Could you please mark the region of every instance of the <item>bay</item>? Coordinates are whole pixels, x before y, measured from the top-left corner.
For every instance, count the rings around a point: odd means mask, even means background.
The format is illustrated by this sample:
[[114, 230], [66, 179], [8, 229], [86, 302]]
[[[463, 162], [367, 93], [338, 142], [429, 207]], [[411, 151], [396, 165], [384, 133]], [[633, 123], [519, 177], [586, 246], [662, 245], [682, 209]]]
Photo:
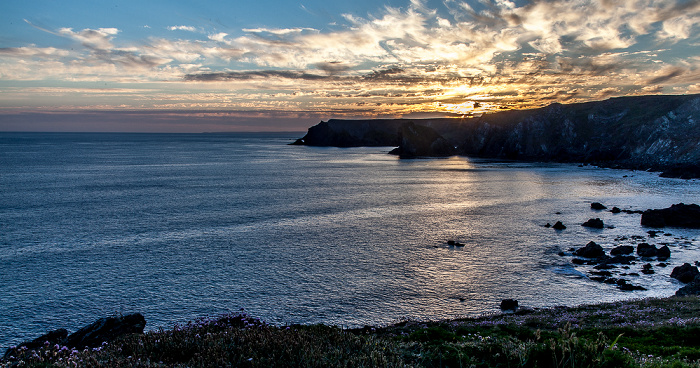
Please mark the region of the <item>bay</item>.
[[[584, 304], [623, 299], [672, 295], [681, 284], [669, 277], [672, 266], [700, 260], [698, 230], [672, 229], [652, 239], [639, 224], [640, 215], [590, 210], [591, 201], [632, 210], [667, 207], [675, 203], [700, 202], [698, 181], [660, 178], [656, 174], [549, 163], [526, 163], [464, 158], [402, 160], [387, 154], [392, 147], [331, 148], [287, 145], [303, 133], [190, 134], [0, 133], [0, 349], [61, 327], [73, 331], [103, 316], [139, 312], [145, 314], [148, 329], [164, 328], [193, 319], [242, 309], [273, 324], [318, 323], [347, 326], [382, 325], [405, 319], [443, 319], [497, 312], [500, 299], [513, 298], [530, 307]], [[613, 286], [592, 281], [586, 276], [590, 268], [572, 265], [569, 249], [595, 241], [605, 248], [644, 241], [672, 247], [667, 269], [656, 267], [657, 274], [635, 276], [630, 282], [646, 287], [648, 291], [623, 292]], [[588, 219], [598, 217], [614, 228], [592, 230], [579, 226]], [[542, 225], [560, 220], [569, 227], [561, 233]], [[465, 247], [450, 247], [446, 240], [463, 242]], [[631, 266], [630, 272], [639, 272], [642, 263]]]

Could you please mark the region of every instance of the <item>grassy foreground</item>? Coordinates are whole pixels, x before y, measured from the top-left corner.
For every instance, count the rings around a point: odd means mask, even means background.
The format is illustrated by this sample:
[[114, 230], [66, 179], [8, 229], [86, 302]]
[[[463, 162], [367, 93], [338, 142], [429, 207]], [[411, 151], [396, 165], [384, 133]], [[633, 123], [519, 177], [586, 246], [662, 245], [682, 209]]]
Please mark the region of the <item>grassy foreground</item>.
[[303, 326], [271, 326], [242, 312], [211, 319], [203, 319], [170, 329], [129, 336], [98, 348], [79, 351], [60, 346], [46, 346], [36, 351], [23, 350], [13, 357], [0, 363], [1, 367], [295, 367], [672, 367], [700, 367], [700, 299], [696, 297], [650, 299], [566, 308], [543, 309], [520, 315], [510, 314], [489, 316], [478, 318], [431, 322], [406, 321], [389, 327], [348, 330], [321, 325]]

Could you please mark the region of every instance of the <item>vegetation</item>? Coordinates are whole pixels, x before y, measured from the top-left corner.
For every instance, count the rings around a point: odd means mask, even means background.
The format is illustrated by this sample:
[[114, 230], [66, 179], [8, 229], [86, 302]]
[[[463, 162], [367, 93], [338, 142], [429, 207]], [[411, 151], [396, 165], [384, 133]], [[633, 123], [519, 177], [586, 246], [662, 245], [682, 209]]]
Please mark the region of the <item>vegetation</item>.
[[700, 367], [700, 299], [696, 297], [651, 299], [567, 308], [525, 310], [515, 314], [501, 314], [478, 318], [433, 322], [405, 321], [389, 327], [348, 330], [322, 325], [271, 326], [242, 312], [211, 319], [203, 319], [170, 329], [129, 336], [97, 348], [79, 351], [56, 345], [47, 344], [36, 351], [21, 349], [0, 363], [2, 367], [289, 367], [652, 367]]

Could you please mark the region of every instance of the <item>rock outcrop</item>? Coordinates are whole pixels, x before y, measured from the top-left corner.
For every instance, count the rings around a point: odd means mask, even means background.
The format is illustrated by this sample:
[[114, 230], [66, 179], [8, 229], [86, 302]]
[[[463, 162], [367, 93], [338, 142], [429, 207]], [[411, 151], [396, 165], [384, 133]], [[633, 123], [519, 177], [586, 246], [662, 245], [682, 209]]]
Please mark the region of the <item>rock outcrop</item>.
[[63, 329], [52, 331], [31, 341], [22, 343], [16, 347], [11, 348], [6, 351], [5, 357], [8, 357], [23, 347], [30, 350], [38, 348], [46, 344], [54, 345], [57, 344], [72, 349], [95, 348], [128, 334], [139, 334], [143, 333], [146, 323], [144, 316], [138, 312], [134, 314], [115, 317], [102, 318], [89, 325], [82, 328], [69, 336], [67, 330]]
[[395, 119], [373, 120], [330, 120], [309, 128], [307, 135], [295, 142], [299, 144], [327, 146], [393, 146], [416, 145], [409, 139], [402, 139], [399, 132], [405, 123], [429, 127], [445, 140], [447, 144], [438, 144], [435, 152], [427, 151], [428, 155], [442, 156], [446, 154], [443, 148], [449, 146], [459, 155], [526, 160], [591, 163], [611, 167], [663, 171], [666, 176], [689, 178], [700, 176], [700, 95], [655, 95], [614, 98], [602, 101], [565, 105], [556, 103], [540, 109], [507, 111], [457, 119], [421, 119], [407, 120]]
[[683, 203], [675, 204], [668, 208], [662, 209], [650, 209], [642, 213], [641, 222], [642, 226], [661, 228], [668, 226], [673, 227], [696, 228], [700, 228], [700, 207], [696, 204], [691, 204], [687, 205]]

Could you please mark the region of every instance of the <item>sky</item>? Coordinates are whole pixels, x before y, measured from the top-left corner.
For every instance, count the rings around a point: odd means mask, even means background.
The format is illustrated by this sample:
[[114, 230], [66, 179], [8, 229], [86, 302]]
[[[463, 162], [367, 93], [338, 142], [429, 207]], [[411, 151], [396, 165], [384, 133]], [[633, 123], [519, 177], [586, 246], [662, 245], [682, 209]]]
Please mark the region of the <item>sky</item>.
[[555, 103], [574, 103], [631, 95], [700, 93], [700, 0], [376, 0], [331, 1], [327, 0], [186, 1], [166, 0], [127, 1], [77, 0], [3, 0], [0, 4], [0, 131], [220, 132], [237, 131], [303, 131], [322, 120], [334, 118], [383, 118], [460, 117], [511, 109], [533, 108]]

